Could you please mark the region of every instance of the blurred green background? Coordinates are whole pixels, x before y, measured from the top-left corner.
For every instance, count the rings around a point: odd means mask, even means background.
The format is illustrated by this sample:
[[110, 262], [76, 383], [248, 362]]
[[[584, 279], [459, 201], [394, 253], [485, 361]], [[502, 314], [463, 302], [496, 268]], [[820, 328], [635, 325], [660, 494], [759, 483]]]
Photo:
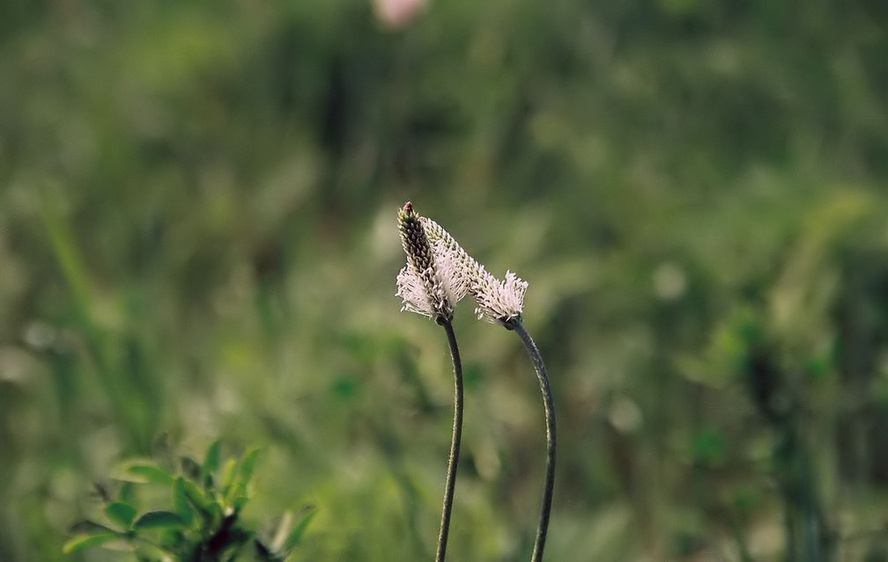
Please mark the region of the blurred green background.
[[[558, 485], [547, 555], [553, 561], [888, 560], [888, 74], [888, 3], [864, 1], [553, 0], [546, 2], [438, 0], [403, 30], [386, 28], [366, 1], [146, 0], [140, 1], [7, 0], [0, 7], [0, 560], [58, 560], [70, 525], [95, 509], [92, 482], [112, 483], [113, 468], [127, 456], [199, 455], [218, 437], [232, 453], [257, 445], [265, 451], [247, 516], [259, 524], [309, 503], [320, 509], [293, 560], [379, 561], [432, 559], [450, 429], [451, 373], [443, 331], [425, 318], [400, 312], [393, 281], [403, 261], [395, 224], [397, 207], [409, 198], [499, 276], [509, 267], [530, 282], [524, 316], [548, 363], [560, 415]], [[544, 429], [536, 382], [517, 337], [474, 319], [467, 305], [454, 321], [467, 369], [466, 423], [450, 548], [452, 561], [528, 559], [542, 482]], [[127, 559], [96, 550], [81, 560]]]

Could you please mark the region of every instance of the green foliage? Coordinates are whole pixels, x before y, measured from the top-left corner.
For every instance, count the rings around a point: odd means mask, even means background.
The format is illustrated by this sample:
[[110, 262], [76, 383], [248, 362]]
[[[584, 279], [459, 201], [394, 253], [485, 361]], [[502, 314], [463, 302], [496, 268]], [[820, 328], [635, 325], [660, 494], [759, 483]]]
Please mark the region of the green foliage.
[[126, 485], [121, 486], [118, 499], [106, 499], [103, 511], [105, 523], [87, 520], [74, 525], [75, 535], [64, 544], [62, 551], [68, 555], [97, 547], [118, 544], [117, 548], [129, 551], [139, 560], [176, 560], [196, 562], [231, 561], [242, 558], [248, 550], [252, 553], [251, 559], [283, 562], [299, 544], [316, 511], [312, 508], [306, 509], [291, 527], [292, 515], [283, 517], [271, 543], [243, 523], [242, 514], [251, 493], [253, 475], [259, 455], [259, 449], [252, 449], [239, 457], [228, 459], [231, 470], [220, 473], [221, 443], [215, 440], [209, 447], [203, 464], [197, 467], [196, 477], [188, 474], [192, 461], [183, 457], [181, 473], [175, 474], [147, 460], [127, 460], [120, 468], [121, 478], [125, 481], [155, 488], [154, 493], [162, 489], [172, 500], [172, 509], [139, 509], [141, 495]]
[[[888, 505], [888, 196], [887, 3], [869, 0], [799, 2], [670, 0], [434, 0], [413, 26], [393, 33], [375, 22], [369, 0], [74, 2], [3, 0], [0, 17], [0, 560], [113, 561], [127, 514], [112, 501], [138, 508], [130, 524], [149, 511], [176, 512], [191, 530], [225, 517], [205, 488], [236, 479], [238, 461], [210, 452], [183, 466], [163, 449], [165, 439], [195, 450], [219, 436], [236, 447], [261, 442], [265, 453], [253, 477], [261, 492], [247, 502], [238, 523], [310, 502], [322, 506], [292, 557], [321, 562], [431, 560], [449, 435], [450, 369], [437, 326], [398, 311], [393, 280], [403, 261], [393, 225], [397, 208], [408, 199], [444, 225], [498, 276], [510, 268], [529, 282], [524, 319], [544, 353], [560, 417], [558, 473], [547, 558], [565, 562], [647, 560], [786, 560], [791, 526], [797, 559], [818, 517], [835, 537], [837, 560], [884, 559]], [[454, 320], [467, 366], [466, 425], [450, 548], [452, 560], [527, 560], [543, 466], [536, 463], [542, 442], [536, 385], [516, 343], [461, 310]], [[117, 459], [137, 459], [117, 472], [114, 493], [98, 508], [83, 496]], [[107, 547], [62, 554], [70, 523], [86, 517], [102, 526], [78, 529]], [[267, 545], [283, 547], [297, 517]]]

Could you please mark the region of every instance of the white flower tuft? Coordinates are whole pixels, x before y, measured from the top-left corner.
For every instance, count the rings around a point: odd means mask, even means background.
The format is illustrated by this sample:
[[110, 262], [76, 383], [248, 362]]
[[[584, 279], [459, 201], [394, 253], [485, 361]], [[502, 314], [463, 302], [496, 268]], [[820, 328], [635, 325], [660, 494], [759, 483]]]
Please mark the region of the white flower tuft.
[[422, 216], [420, 220], [429, 239], [433, 243], [437, 253], [448, 256], [452, 267], [457, 271], [458, 281], [473, 297], [476, 303], [475, 312], [479, 318], [495, 323], [504, 323], [522, 315], [524, 296], [529, 284], [510, 271], [507, 271], [505, 280], [498, 280], [464, 250], [461, 246], [446, 230], [433, 220]]
[[483, 319], [493, 323], [505, 323], [521, 316], [523, 310], [524, 296], [529, 284], [510, 271], [506, 273], [505, 280], [500, 280], [485, 270], [483, 266], [478, 265], [471, 291], [477, 305], [475, 311], [479, 319]]
[[460, 270], [455, 267], [452, 253], [445, 251], [441, 242], [435, 242], [431, 247], [434, 267], [419, 272], [410, 261], [402, 268], [397, 277], [397, 296], [402, 298], [402, 311], [408, 311], [434, 318], [440, 315], [451, 318], [454, 305], [466, 296], [467, 288]]
[[399, 273], [396, 280], [397, 288], [396, 296], [402, 297], [402, 310], [417, 313], [436, 319], [452, 319], [454, 305], [467, 294], [467, 283], [457, 259], [457, 255], [449, 249], [446, 243], [438, 239], [432, 240], [425, 231], [425, 223], [408, 201], [399, 213], [399, 227], [403, 247], [407, 256], [407, 264]]

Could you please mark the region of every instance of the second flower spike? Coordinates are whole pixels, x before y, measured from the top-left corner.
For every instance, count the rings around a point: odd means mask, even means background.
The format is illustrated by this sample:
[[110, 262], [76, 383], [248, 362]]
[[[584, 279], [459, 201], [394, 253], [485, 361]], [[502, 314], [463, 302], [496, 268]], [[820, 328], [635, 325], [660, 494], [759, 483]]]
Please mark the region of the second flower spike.
[[524, 296], [529, 284], [510, 271], [507, 272], [504, 280], [499, 280], [466, 252], [461, 246], [446, 230], [433, 220], [426, 217], [419, 217], [430, 243], [441, 255], [445, 256], [458, 277], [460, 283], [476, 302], [475, 312], [479, 318], [490, 322], [503, 324], [520, 317], [523, 311]]

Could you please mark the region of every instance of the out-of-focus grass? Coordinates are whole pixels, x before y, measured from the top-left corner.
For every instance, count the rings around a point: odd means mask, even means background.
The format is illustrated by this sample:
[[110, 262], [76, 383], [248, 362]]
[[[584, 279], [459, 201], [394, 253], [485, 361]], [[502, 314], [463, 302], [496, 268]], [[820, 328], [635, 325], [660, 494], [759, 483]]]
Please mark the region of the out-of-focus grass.
[[[437, 2], [413, 27], [396, 34], [374, 24], [369, 6], [353, 2], [73, 3], [12, 1], [0, 8], [0, 475], [0, 560], [60, 560], [67, 527], [89, 509], [91, 482], [106, 480], [119, 459], [132, 454], [196, 454], [218, 437], [235, 449], [258, 445], [267, 451], [247, 515], [257, 521], [310, 502], [320, 508], [296, 559], [376, 561], [428, 559], [434, 539], [449, 431], [449, 374], [446, 348], [435, 325], [399, 311], [393, 281], [402, 260], [394, 226], [395, 209], [407, 198], [444, 225], [497, 274], [510, 267], [530, 282], [525, 315], [551, 370], [561, 429], [559, 470], [548, 554], [552, 560], [732, 559], [778, 560], [784, 548], [787, 487], [797, 481], [777, 453], [792, 427], [810, 472], [800, 498], [817, 499], [842, 560], [884, 555], [886, 382], [886, 202], [881, 190], [888, 176], [885, 10], [869, 2], [778, 7], [773, 3], [629, 2]], [[465, 309], [455, 319], [467, 366], [467, 416], [450, 551], [453, 560], [519, 560], [529, 554], [542, 473], [542, 420], [533, 376], [513, 338], [475, 321]], [[766, 420], [763, 398], [794, 406], [782, 425]], [[774, 378], [750, 368], [753, 352], [765, 354]]]

